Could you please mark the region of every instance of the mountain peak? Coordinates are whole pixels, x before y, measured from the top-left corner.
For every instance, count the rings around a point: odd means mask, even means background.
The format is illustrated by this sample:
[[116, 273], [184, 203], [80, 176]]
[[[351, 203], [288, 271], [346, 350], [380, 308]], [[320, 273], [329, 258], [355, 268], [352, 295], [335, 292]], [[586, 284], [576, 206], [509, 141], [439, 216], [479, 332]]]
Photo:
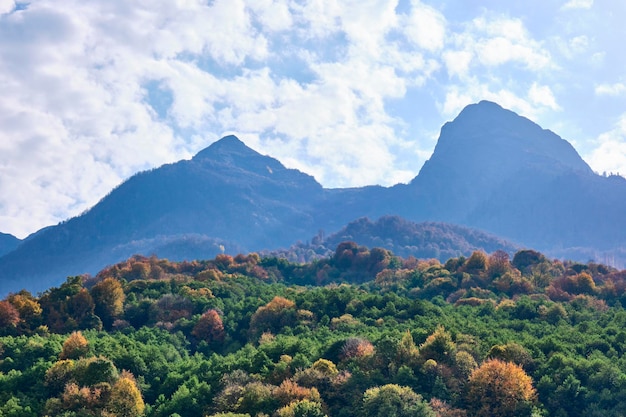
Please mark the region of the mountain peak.
[[484, 135], [487, 130], [493, 132], [497, 130], [515, 131], [518, 136], [523, 136], [531, 138], [544, 131], [539, 125], [528, 119], [510, 110], [506, 109], [494, 102], [484, 100], [477, 103], [466, 106], [453, 121], [445, 124], [443, 130], [453, 128], [466, 131], [468, 133], [479, 134]]
[[477, 162], [476, 167], [484, 166], [485, 161], [490, 166], [512, 169], [520, 165], [530, 164], [589, 173], [593, 172], [568, 142], [549, 130], [545, 129], [528, 119], [502, 107], [496, 103], [487, 100], [466, 106], [455, 119], [442, 127], [440, 137], [431, 160], [448, 160], [452, 157], [459, 163], [469, 158]]
[[258, 157], [262, 155], [250, 148], [235, 135], [228, 135], [211, 144], [210, 146], [202, 150], [195, 155], [193, 159], [195, 160], [210, 159], [232, 159], [232, 157]]
[[[578, 173], [591, 176], [593, 172], [568, 141], [528, 119], [489, 101], [482, 101], [465, 107], [457, 117], [443, 126], [435, 150], [412, 183], [422, 190], [426, 199], [440, 199], [431, 213], [434, 220], [465, 221], [452, 216], [458, 212], [454, 206], [463, 205], [471, 210], [477, 209], [479, 204], [521, 177], [526, 178], [529, 183], [532, 177], [537, 184], [546, 183], [557, 177]], [[447, 189], [445, 197], [435, 197], [440, 189]]]

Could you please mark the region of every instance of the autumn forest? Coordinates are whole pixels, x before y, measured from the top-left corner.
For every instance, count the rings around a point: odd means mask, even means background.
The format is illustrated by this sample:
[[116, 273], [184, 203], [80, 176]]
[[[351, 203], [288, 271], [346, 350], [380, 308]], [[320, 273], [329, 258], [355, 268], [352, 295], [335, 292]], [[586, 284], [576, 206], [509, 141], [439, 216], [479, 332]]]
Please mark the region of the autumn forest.
[[479, 251], [445, 261], [399, 257], [384, 249], [363, 247], [351, 242], [340, 243], [331, 257], [298, 264], [279, 257], [262, 257], [255, 253], [235, 256], [221, 255], [206, 261], [178, 262], [139, 256], [108, 267], [94, 276], [69, 277], [63, 284], [36, 295], [23, 291], [9, 294], [0, 303], [0, 416], [37, 416], [258, 417], [437, 416], [442, 417], [505, 416], [626, 416], [626, 329], [626, 272], [593, 262], [586, 264], [553, 260], [534, 250], [486, 253]]

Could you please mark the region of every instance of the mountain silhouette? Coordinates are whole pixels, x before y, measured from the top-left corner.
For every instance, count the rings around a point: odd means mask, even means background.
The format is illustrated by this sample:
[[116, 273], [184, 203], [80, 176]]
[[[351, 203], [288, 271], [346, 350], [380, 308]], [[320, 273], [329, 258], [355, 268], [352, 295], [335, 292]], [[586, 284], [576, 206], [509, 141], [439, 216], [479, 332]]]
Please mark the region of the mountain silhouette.
[[[467, 107], [452, 121], [444, 125], [433, 154], [410, 183], [389, 187], [373, 186], [344, 189], [324, 189], [312, 176], [286, 167], [275, 159], [258, 153], [233, 136], [227, 136], [207, 147], [192, 158], [137, 174], [123, 183], [83, 215], [37, 232], [0, 258], [0, 293], [26, 288], [40, 290], [61, 283], [66, 276], [96, 272], [105, 266], [137, 254], [156, 255], [174, 260], [210, 258], [221, 252], [233, 253], [276, 249], [309, 239], [321, 230], [332, 233], [361, 217], [399, 216], [411, 222], [446, 222], [486, 231], [523, 247], [531, 247], [553, 256], [570, 257], [576, 260], [609, 259], [618, 266], [626, 260], [626, 217], [626, 180], [616, 176], [606, 177], [595, 174], [569, 143], [554, 133], [492, 102], [484, 101]], [[381, 223], [396, 230], [401, 221]], [[385, 235], [378, 227], [376, 234]]]

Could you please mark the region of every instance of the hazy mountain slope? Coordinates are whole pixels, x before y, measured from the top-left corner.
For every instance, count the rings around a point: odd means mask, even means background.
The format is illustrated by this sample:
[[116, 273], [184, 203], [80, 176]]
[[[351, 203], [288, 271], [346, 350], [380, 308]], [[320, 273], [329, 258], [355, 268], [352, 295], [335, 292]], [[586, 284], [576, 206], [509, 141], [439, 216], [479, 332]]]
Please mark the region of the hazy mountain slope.
[[[508, 181], [530, 172], [539, 177], [576, 173], [590, 176], [594, 174], [569, 143], [550, 131], [546, 130], [529, 120], [488, 101], [484, 101], [467, 107], [452, 121], [444, 125], [432, 156], [424, 165], [417, 176], [411, 183], [410, 189], [419, 196], [425, 211], [421, 214], [435, 220], [465, 222], [470, 212], [480, 205], [496, 191], [507, 186]], [[532, 187], [535, 183], [523, 185]]]
[[323, 189], [312, 177], [295, 170], [287, 169], [275, 159], [261, 155], [247, 147], [235, 137], [231, 136], [218, 141], [188, 161], [182, 161], [135, 175], [112, 192], [85, 214], [54, 227], [50, 227], [25, 242], [16, 250], [0, 258], [2, 273], [2, 290], [27, 283], [14, 281], [20, 277], [29, 277], [28, 287], [42, 289], [71, 275], [97, 271], [105, 265], [118, 261], [136, 253], [151, 254], [156, 252], [159, 256], [184, 255], [180, 248], [194, 246], [189, 255], [211, 257], [221, 251], [220, 244], [232, 250], [255, 250], [265, 247], [287, 246], [297, 239], [312, 235], [317, 229], [311, 214], [315, 200], [323, 197]]
[[21, 240], [10, 234], [2, 233], [0, 231], [0, 256], [1, 256], [12, 251], [20, 244]]

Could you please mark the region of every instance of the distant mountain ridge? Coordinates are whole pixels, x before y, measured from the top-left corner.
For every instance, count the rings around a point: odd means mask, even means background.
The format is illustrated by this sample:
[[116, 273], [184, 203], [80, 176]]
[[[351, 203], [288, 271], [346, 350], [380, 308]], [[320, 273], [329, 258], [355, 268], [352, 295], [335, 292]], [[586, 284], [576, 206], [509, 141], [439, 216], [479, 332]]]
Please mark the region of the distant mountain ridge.
[[468, 257], [475, 251], [483, 251], [487, 253], [503, 250], [511, 256], [521, 248], [513, 243], [502, 239], [496, 236], [478, 230], [451, 224], [431, 222], [415, 223], [396, 216], [384, 216], [376, 220], [364, 217], [351, 222], [340, 230], [328, 236], [319, 234], [306, 243], [301, 242], [286, 249], [270, 251], [262, 251], [260, 255], [275, 256], [285, 258], [292, 262], [306, 263], [319, 258], [332, 256], [339, 244], [350, 240], [361, 246], [372, 248], [378, 247], [390, 250], [394, 255], [406, 258], [412, 256], [417, 258], [436, 259], [442, 262], [454, 257], [464, 256]]
[[626, 179], [596, 175], [567, 141], [527, 119], [490, 102], [484, 101], [467, 107], [452, 121], [445, 124], [433, 154], [410, 183], [387, 187], [374, 186], [345, 189], [325, 189], [309, 175], [286, 167], [275, 159], [258, 153], [233, 136], [228, 136], [212, 144], [192, 158], [135, 175], [118, 187], [85, 214], [41, 231], [20, 243], [18, 247], [0, 258], [0, 292], [12, 291], [26, 285], [35, 290], [46, 288], [61, 281], [68, 275], [97, 272], [101, 268], [137, 253], [178, 259], [209, 258], [223, 251], [230, 253], [288, 247], [295, 242], [308, 240], [321, 229], [331, 233], [360, 217], [399, 216], [411, 222], [446, 222], [479, 229], [524, 246], [560, 256], [612, 259], [620, 268], [626, 260]]

